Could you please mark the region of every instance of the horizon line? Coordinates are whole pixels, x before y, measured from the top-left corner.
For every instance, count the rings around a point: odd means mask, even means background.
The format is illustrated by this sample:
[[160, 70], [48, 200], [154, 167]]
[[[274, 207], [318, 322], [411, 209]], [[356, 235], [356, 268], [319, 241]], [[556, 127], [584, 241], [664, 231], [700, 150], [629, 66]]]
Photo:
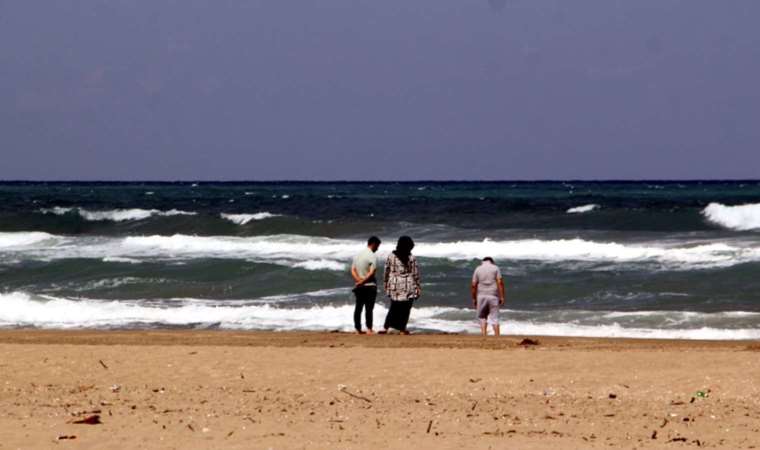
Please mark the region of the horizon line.
[[312, 180], [300, 179], [282, 179], [260, 180], [233, 179], [227, 180], [199, 179], [141, 179], [129, 180], [117, 179], [0, 179], [0, 184], [41, 183], [152, 183], [159, 184], [182, 183], [227, 183], [232, 184], [253, 183], [257, 184], [272, 183], [312, 183], [316, 184], [339, 183], [370, 183], [374, 184], [403, 183], [534, 183], [637, 183], [649, 182], [680, 183], [707, 182], [713, 183], [726, 182], [760, 182], [760, 178], [639, 178], [573, 178], [563, 179], [559, 178], [531, 179], [435, 179], [383, 180], [319, 179]]

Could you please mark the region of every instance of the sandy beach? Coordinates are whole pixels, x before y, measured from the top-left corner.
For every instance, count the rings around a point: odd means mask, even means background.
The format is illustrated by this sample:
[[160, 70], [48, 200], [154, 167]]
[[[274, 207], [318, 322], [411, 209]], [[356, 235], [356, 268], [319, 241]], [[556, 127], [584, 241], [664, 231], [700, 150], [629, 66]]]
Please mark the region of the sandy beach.
[[[335, 333], [249, 333], [214, 331], [164, 331], [128, 332], [12, 330], [0, 332], [0, 449], [76, 448], [80, 449], [163, 448], [287, 449], [379, 448], [576, 449], [609, 447], [628, 448], [753, 448], [760, 443], [759, 345], [748, 342], [651, 341], [536, 337], [540, 345], [519, 345], [520, 338], [486, 339], [461, 335], [359, 336]], [[82, 420], [101, 423], [78, 424]]]

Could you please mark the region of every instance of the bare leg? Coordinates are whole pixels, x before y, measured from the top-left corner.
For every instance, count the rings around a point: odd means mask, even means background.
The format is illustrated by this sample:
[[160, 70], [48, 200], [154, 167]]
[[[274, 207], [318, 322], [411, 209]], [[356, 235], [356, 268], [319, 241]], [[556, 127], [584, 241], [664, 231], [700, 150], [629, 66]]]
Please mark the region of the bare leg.
[[494, 324], [493, 327], [494, 333], [496, 337], [499, 337], [500, 335], [500, 325], [498, 324]]
[[487, 336], [487, 322], [485, 321], [481, 321], [481, 332], [482, 336]]

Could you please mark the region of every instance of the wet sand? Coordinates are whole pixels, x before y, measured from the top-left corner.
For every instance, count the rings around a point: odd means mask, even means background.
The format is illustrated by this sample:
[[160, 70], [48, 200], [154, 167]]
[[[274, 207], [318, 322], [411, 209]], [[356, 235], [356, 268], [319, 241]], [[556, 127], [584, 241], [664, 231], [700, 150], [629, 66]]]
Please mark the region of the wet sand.
[[[556, 338], [536, 337], [540, 345], [518, 346], [521, 338], [507, 337], [499, 339], [457, 335], [359, 336], [336, 333], [256, 333], [213, 331], [165, 331], [133, 332], [0, 330], [0, 449], [37, 448], [117, 449], [124, 448], [326, 449], [341, 448], [458, 448], [575, 449], [613, 447], [624, 448], [754, 448], [760, 444], [760, 344], [748, 342], [717, 342]], [[74, 424], [97, 415], [101, 424]]]

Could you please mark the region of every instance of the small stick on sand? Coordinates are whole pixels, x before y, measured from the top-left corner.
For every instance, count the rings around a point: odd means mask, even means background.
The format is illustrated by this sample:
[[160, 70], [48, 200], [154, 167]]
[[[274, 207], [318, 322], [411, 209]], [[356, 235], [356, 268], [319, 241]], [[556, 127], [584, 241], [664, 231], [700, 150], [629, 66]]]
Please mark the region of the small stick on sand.
[[364, 401], [372, 404], [372, 400], [366, 397], [361, 396], [347, 391], [345, 387], [342, 387], [339, 391], [354, 398], [356, 398]]
[[428, 425], [426, 433], [428, 434], [430, 433], [433, 422], [433, 420], [430, 420]]
[[107, 370], [110, 368], [101, 360], [99, 360], [100, 365], [105, 369]]

